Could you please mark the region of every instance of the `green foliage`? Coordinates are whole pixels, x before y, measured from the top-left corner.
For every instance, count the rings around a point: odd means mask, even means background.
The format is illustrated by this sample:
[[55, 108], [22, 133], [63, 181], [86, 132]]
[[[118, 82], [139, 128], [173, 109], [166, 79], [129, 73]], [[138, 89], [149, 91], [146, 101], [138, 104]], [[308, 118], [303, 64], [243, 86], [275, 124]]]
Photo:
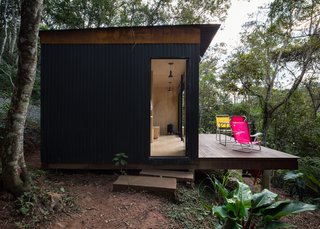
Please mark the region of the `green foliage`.
[[[45, 0], [42, 18], [41, 29], [66, 29], [89, 28], [95, 28], [115, 26], [126, 26], [176, 24], [185, 24], [205, 22], [207, 23], [219, 17], [223, 21], [230, 6], [230, 0], [224, 1], [213, 0], [197, 1], [199, 0], [189, 1], [155, 0], [149, 1], [136, 0], [132, 1], [124, 0], [94, 0], [90, 1], [76, 0]], [[20, 11], [20, 1], [2, 1], [0, 13], [0, 44], [4, 46], [3, 55], [1, 52], [0, 61], [0, 97], [3, 97], [2, 93], [11, 94], [13, 90], [17, 73], [18, 54], [17, 49], [17, 37], [19, 33]], [[32, 95], [32, 103], [40, 103], [40, 69], [38, 65], [36, 78]]]
[[230, 0], [226, 1], [208, 0], [203, 1], [195, 0], [190, 1], [178, 0], [180, 1], [164, 0], [157, 1], [155, 0], [149, 1], [135, 0], [131, 1], [125, 0], [94, 0], [90, 1], [76, 0], [72, 1], [50, 0], [46, 0], [44, 4], [43, 20], [47, 27], [56, 29], [75, 28], [91, 28], [115, 26], [159, 25], [164, 24], [184, 24], [207, 23], [218, 18], [222, 21], [225, 19], [227, 9], [230, 7]]
[[306, 211], [315, 210], [317, 206], [289, 200], [279, 201], [277, 199], [278, 195], [266, 189], [259, 193], [252, 194], [249, 186], [239, 181], [237, 188], [232, 191], [225, 193], [225, 190], [219, 188], [219, 190], [223, 190], [222, 196], [225, 196], [224, 200], [222, 205], [212, 207], [212, 214], [216, 216], [219, 220], [219, 227], [226, 228], [279, 228], [288, 227], [288, 225], [280, 221], [281, 218], [290, 214], [294, 214]]
[[128, 164], [128, 160], [127, 162], [128, 156], [124, 153], [118, 153], [117, 155], [116, 153], [112, 161], [116, 164], [114, 165], [120, 166], [124, 166]]
[[287, 181], [290, 190], [290, 194], [292, 197], [294, 192], [296, 192], [298, 195], [300, 201], [302, 201], [304, 196], [306, 185], [305, 187], [305, 182], [303, 178], [304, 176], [304, 174], [300, 172], [294, 171], [289, 171], [283, 176], [284, 181]]
[[4, 54], [3, 59], [0, 64], [0, 97], [4, 97], [5, 98], [12, 93], [14, 87], [17, 70], [17, 67], [15, 63], [10, 63], [9, 60], [6, 59], [7, 56], [5, 55]]
[[212, 214], [218, 217], [219, 221], [226, 222], [229, 226], [231, 222], [231, 224], [236, 228], [241, 228], [241, 222], [244, 220], [248, 220], [249, 214], [249, 210], [251, 207], [252, 194], [250, 188], [245, 183], [238, 182], [238, 187], [232, 192], [227, 192], [227, 195], [224, 194], [225, 205], [215, 206], [212, 207]]
[[126, 171], [122, 169], [124, 168], [123, 167], [127, 165], [128, 163], [128, 156], [124, 153], [118, 153], [117, 155], [116, 153], [112, 161], [114, 162], [116, 166], [120, 166], [120, 172], [122, 175], [126, 175]]
[[[40, 223], [51, 219], [54, 213], [57, 212], [62, 211], [66, 213], [76, 211], [76, 207], [74, 202], [75, 198], [68, 193], [64, 187], [56, 187], [48, 181], [46, 189], [35, 184], [31, 186], [31, 191], [25, 192], [22, 196], [18, 197], [15, 202], [17, 209], [17, 213], [21, 215], [21, 217], [19, 221], [15, 223], [18, 228], [36, 228]], [[46, 172], [39, 170], [30, 170], [31, 175], [36, 182], [40, 176], [45, 176]]]
[[[20, 208], [19, 207], [19, 212], [24, 216], [32, 216], [36, 210], [36, 208], [34, 208], [35, 204], [44, 200], [44, 202], [45, 202], [49, 201], [47, 199], [48, 197], [42, 192], [41, 191], [39, 187], [33, 186], [32, 189], [32, 191], [24, 193], [24, 194], [17, 199], [17, 203]], [[44, 219], [48, 213], [47, 211], [43, 211], [44, 215]]]
[[[314, 171], [319, 171], [319, 167], [313, 167], [311, 162], [310, 164], [310, 170], [308, 165], [305, 164], [305, 161], [309, 162], [310, 158], [306, 160], [303, 157], [299, 162], [299, 171], [291, 171], [279, 170], [274, 172], [272, 179], [272, 183], [274, 187], [281, 188], [292, 196], [298, 195], [299, 200], [305, 199], [305, 201], [310, 202], [314, 202], [315, 199], [320, 196], [320, 183], [318, 178], [317, 178], [320, 174]], [[301, 164], [301, 160], [303, 161]], [[306, 170], [305, 165], [307, 168]]]
[[199, 96], [200, 118], [200, 125], [201, 131], [199, 131], [203, 133], [210, 132], [214, 132], [215, 128], [214, 117], [216, 112], [219, 108], [218, 103], [218, 99], [219, 93], [216, 89], [216, 81], [214, 73], [215, 69], [215, 64], [212, 60], [208, 60], [200, 63], [200, 76], [199, 89], [200, 87]]
[[1, 129], [2, 131], [5, 127], [7, 114], [9, 110], [10, 106], [9, 100], [6, 100], [5, 102], [4, 100], [2, 104], [0, 104], [0, 140], [2, 139], [1, 134]]
[[[264, 133], [263, 144], [268, 147], [300, 156], [320, 157], [320, 137], [319, 92], [320, 87], [319, 76], [320, 42], [312, 34], [317, 33], [316, 26], [320, 19], [315, 14], [320, 5], [318, 0], [313, 2], [303, 0], [295, 2], [280, 0], [276, 0], [271, 3], [270, 7], [266, 7], [260, 10], [267, 16], [262, 20], [248, 22], [244, 28], [241, 39], [242, 44], [229, 58], [221, 71], [217, 70], [216, 61], [208, 59], [200, 66], [200, 132], [215, 133], [215, 123], [214, 118], [216, 114], [245, 115], [250, 121], [255, 123], [255, 128]], [[303, 72], [304, 69], [308, 74], [298, 74]], [[306, 31], [311, 36], [305, 36]], [[297, 29], [296, 24], [302, 25]]]
[[320, 196], [320, 157], [304, 157], [300, 159], [299, 160], [299, 171], [301, 171], [304, 175], [305, 182], [308, 189], [312, 190], [313, 194], [317, 196]]
[[[221, 84], [226, 91], [247, 97], [251, 97], [255, 98], [261, 111], [260, 115], [261, 125], [264, 136], [264, 143], [275, 148], [282, 145], [274, 145], [275, 141], [269, 138], [276, 136], [269, 133], [272, 125], [277, 114], [282, 114], [281, 108], [285, 106], [299, 88], [300, 83], [307, 77], [319, 75], [318, 61], [320, 46], [319, 38], [316, 42], [314, 38], [318, 32], [318, 26], [320, 19], [315, 12], [320, 7], [319, 1], [309, 1], [303, 0], [299, 1], [275, 0], [267, 7], [261, 10], [264, 14], [269, 15], [262, 20], [252, 21], [245, 26], [241, 38], [242, 44], [227, 62], [221, 75]], [[304, 110], [298, 108], [300, 112]], [[304, 143], [308, 141], [303, 139]]]
[[301, 88], [295, 92], [287, 103], [274, 114], [274, 118], [269, 129], [269, 136], [268, 145], [272, 148], [302, 156], [315, 156], [320, 155], [320, 118], [314, 118], [312, 109], [311, 109], [307, 91]]
[[168, 208], [166, 212], [169, 218], [173, 219], [175, 222], [179, 222], [182, 226], [182, 228], [192, 229], [195, 228], [213, 228], [213, 224], [212, 219], [210, 215], [210, 211], [204, 208], [203, 207], [202, 197], [200, 196], [198, 191], [193, 189], [189, 189], [184, 187], [179, 187], [177, 195], [177, 203], [171, 203]]
[[[205, 195], [209, 193], [213, 193], [215, 201], [218, 202], [222, 202], [229, 194], [228, 188], [233, 187], [234, 187], [234, 183], [238, 181], [238, 180], [242, 181], [242, 175], [232, 170], [228, 170], [228, 172], [222, 174], [218, 172], [214, 174], [214, 173], [207, 175], [207, 178], [202, 181], [199, 186], [199, 192], [200, 194], [204, 194], [201, 198], [206, 199]], [[211, 206], [206, 205], [207, 209], [211, 212]], [[205, 184], [209, 181], [209, 185]]]
[[44, 13], [43, 11], [44, 23], [50, 28], [60, 29], [67, 28], [90, 28], [106, 26], [110, 26], [116, 14], [117, 8], [121, 6], [120, 1], [96, 0], [90, 1], [76, 0], [72, 1], [68, 0], [67, 1], [55, 0], [48, 0], [44, 2]]

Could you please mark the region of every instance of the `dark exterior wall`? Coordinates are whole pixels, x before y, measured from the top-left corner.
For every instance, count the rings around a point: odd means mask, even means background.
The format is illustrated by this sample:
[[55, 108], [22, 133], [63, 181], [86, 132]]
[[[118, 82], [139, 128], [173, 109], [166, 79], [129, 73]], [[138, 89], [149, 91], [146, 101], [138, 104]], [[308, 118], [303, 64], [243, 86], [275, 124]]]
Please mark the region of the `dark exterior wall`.
[[128, 45], [41, 45], [41, 157], [42, 163], [111, 163], [115, 153], [123, 152], [129, 156], [129, 163], [149, 163], [150, 145], [150, 72], [151, 58], [187, 58], [187, 108], [186, 120], [187, 136], [186, 146], [188, 157], [195, 159], [198, 155], [198, 111], [199, 45], [167, 44], [144, 45], [146, 44]]

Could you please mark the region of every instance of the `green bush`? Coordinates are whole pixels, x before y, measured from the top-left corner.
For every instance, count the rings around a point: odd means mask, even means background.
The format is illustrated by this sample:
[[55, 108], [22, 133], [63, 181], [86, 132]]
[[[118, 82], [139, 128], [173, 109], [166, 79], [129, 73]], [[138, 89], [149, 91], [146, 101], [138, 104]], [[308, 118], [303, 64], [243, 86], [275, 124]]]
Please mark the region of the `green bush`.
[[[274, 171], [271, 182], [272, 182], [273, 187], [280, 188], [291, 195], [291, 196], [298, 195], [299, 200], [305, 199], [307, 202], [314, 201], [316, 197], [320, 197], [320, 182], [318, 177], [319, 173], [318, 174], [319, 168], [311, 164], [313, 163], [307, 161], [311, 158], [307, 159], [301, 158], [298, 165], [303, 164], [303, 167], [299, 166], [299, 170], [294, 171], [280, 170]], [[315, 159], [314, 163], [317, 163]], [[310, 164], [305, 164], [305, 163], [309, 163]]]
[[201, 196], [199, 194], [196, 190], [184, 187], [180, 187], [177, 191], [177, 199], [176, 203], [171, 203], [166, 211], [167, 216], [180, 224], [182, 228], [188, 229], [201, 228], [215, 228], [209, 211], [203, 207], [203, 204], [201, 200]]
[[290, 214], [301, 213], [299, 212], [314, 210], [318, 207], [306, 203], [288, 200], [278, 201], [278, 195], [266, 189], [259, 193], [252, 194], [249, 186], [243, 183], [238, 181], [238, 187], [231, 191], [223, 187], [217, 179], [213, 180], [213, 186], [219, 188], [217, 190], [224, 199], [221, 205], [216, 206], [212, 205], [212, 214], [219, 219], [219, 224], [216, 228], [282, 228], [290, 226], [286, 223], [280, 221], [281, 218]]
[[49, 180], [46, 180], [46, 187], [38, 184], [38, 179], [41, 177], [46, 177], [46, 172], [42, 170], [34, 169], [29, 168], [30, 174], [34, 182], [29, 192], [25, 192], [22, 196], [18, 197], [15, 202], [15, 206], [19, 215], [19, 217], [15, 224], [17, 228], [26, 228], [24, 229], [38, 228], [40, 223], [44, 222], [53, 218], [55, 214], [59, 212], [63, 212], [67, 214], [78, 211], [78, 208], [75, 203], [75, 196], [70, 195], [70, 193], [65, 188], [61, 186], [57, 186]]
[[320, 157], [304, 157], [300, 159], [299, 160], [299, 171], [303, 173], [305, 178], [306, 186], [310, 189], [308, 190], [312, 190], [313, 194], [317, 196], [320, 196]]

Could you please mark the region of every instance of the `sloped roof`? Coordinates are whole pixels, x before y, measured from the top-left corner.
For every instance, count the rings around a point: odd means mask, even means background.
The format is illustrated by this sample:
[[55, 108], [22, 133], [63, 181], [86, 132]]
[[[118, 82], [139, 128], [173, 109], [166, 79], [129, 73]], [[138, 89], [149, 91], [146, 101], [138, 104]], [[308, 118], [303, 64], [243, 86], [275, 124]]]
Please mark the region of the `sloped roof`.
[[40, 31], [41, 44], [156, 44], [170, 43], [175, 44], [200, 44], [200, 55], [203, 56], [220, 26], [219, 24], [196, 24], [194, 25], [172, 25], [150, 26], [119, 27], [113, 27], [90, 29], [80, 29], [58, 30], [44, 30]]

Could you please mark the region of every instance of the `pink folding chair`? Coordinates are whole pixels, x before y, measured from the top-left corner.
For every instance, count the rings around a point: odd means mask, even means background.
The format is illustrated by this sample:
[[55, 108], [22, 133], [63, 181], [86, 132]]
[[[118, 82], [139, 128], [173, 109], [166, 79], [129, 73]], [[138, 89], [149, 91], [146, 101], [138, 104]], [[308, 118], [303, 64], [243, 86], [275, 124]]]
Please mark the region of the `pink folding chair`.
[[235, 116], [231, 116], [231, 122], [238, 122], [241, 121], [239, 122], [244, 121], [246, 120], [246, 117], [245, 116], [233, 115]]
[[[259, 137], [263, 134], [261, 133], [257, 133], [253, 135], [250, 135], [250, 132], [248, 123], [245, 119], [244, 121], [231, 121], [230, 123], [234, 138], [235, 142], [233, 150], [235, 146], [240, 146], [242, 150], [248, 150], [253, 151], [251, 150], [256, 150], [260, 151], [261, 147]], [[258, 149], [255, 149], [254, 146], [258, 146]]]

